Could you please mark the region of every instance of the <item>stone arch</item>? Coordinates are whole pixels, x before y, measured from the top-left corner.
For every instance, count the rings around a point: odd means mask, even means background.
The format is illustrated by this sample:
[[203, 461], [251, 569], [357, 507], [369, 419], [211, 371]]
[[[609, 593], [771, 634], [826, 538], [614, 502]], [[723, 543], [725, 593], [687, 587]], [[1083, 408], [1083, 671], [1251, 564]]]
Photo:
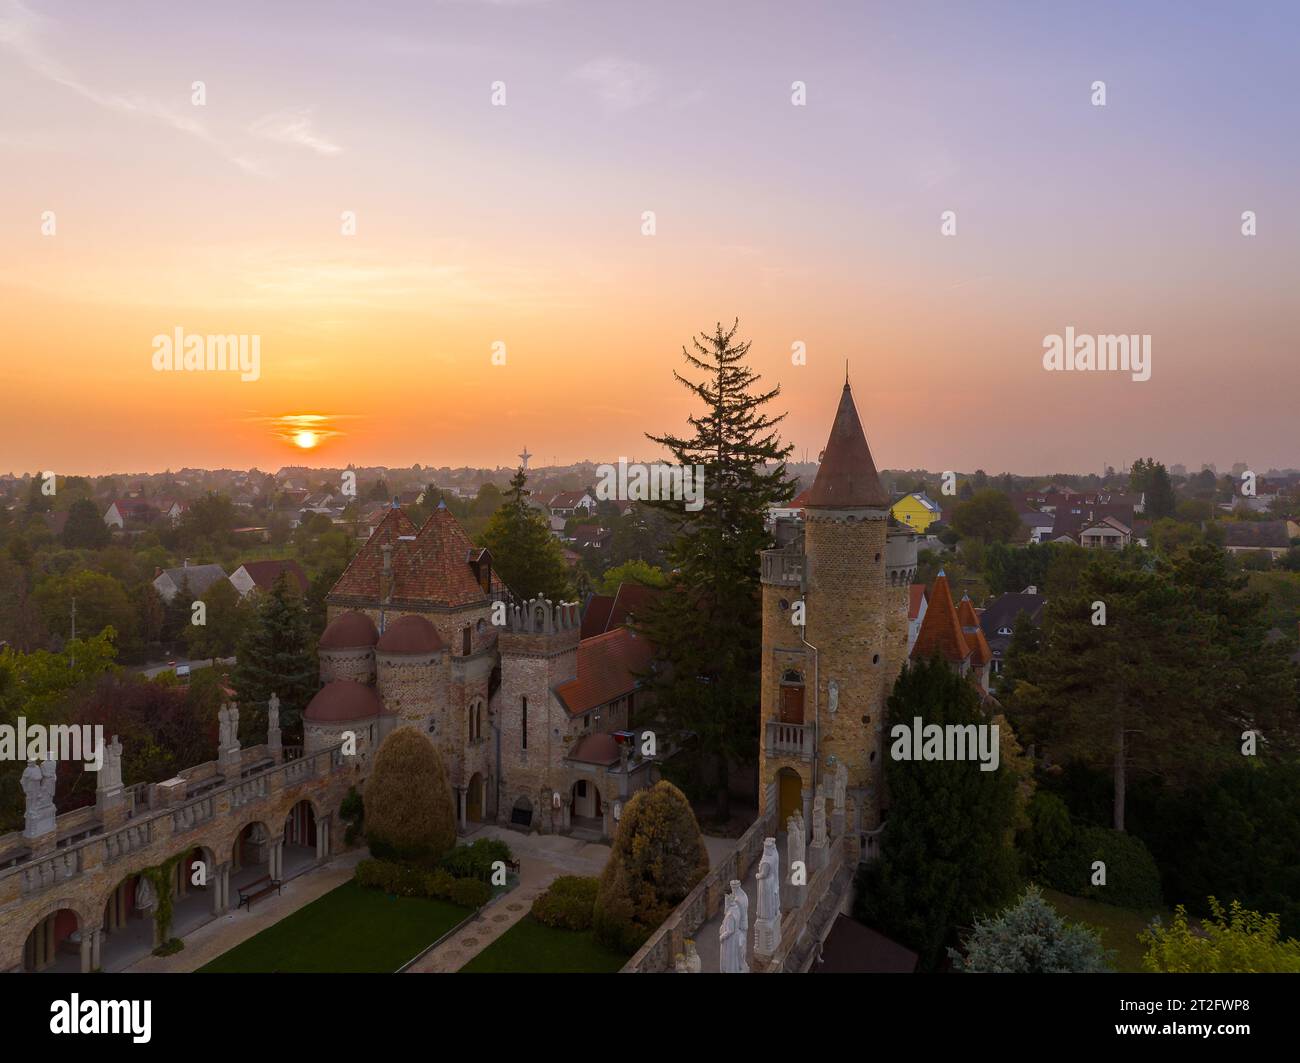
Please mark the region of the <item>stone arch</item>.
[[[69, 896], [43, 904], [35, 918], [29, 917], [19, 924], [21, 936], [18, 941], [18, 965], [21, 970], [33, 972], [55, 969], [70, 973], [83, 970], [82, 951], [78, 946], [76, 958], [69, 956], [66, 946], [70, 937], [94, 933], [99, 928], [88, 916], [83, 905]], [[59, 919], [60, 914], [65, 914], [71, 918]]]
[[526, 792], [516, 794], [511, 807], [510, 825], [531, 828], [536, 814], [535, 804], [531, 795]]
[[[265, 816], [257, 816], [243, 823], [234, 833], [228, 848], [230, 862], [233, 870], [244, 867], [248, 853], [244, 850], [251, 845], [268, 845], [275, 835]], [[253, 835], [257, 833], [253, 828], [260, 828], [264, 835], [260, 841], [253, 842]]]
[[598, 821], [603, 831], [603, 821], [606, 809], [606, 802], [595, 779], [591, 776], [583, 774], [575, 777], [570, 784], [568, 793], [571, 803], [571, 814], [574, 826], [596, 827]]

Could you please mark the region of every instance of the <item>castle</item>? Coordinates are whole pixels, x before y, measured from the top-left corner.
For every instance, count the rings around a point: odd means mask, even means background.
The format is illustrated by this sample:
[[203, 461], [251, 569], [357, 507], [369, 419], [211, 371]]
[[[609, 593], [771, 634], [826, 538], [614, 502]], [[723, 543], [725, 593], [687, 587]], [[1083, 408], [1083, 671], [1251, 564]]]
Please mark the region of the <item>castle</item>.
[[[759, 799], [761, 817], [776, 809], [779, 830], [797, 810], [811, 823], [814, 795], [823, 789], [829, 813], [842, 818], [846, 835], [857, 839], [864, 859], [871, 854], [881, 824], [885, 701], [907, 658], [909, 590], [916, 569], [917, 549], [913, 532], [889, 520], [890, 499], [879, 478], [847, 381], [813, 486], [803, 497], [804, 521], [787, 544], [761, 554], [762, 648]], [[845, 774], [845, 808], [833, 808], [834, 778]]]
[[494, 570], [490, 551], [474, 545], [451, 513], [441, 504], [419, 528], [395, 502], [327, 596], [327, 626], [318, 643], [322, 687], [304, 712], [304, 744], [308, 751], [337, 745], [346, 731], [355, 735], [363, 769], [386, 734], [399, 727], [417, 728], [435, 744], [446, 768], [462, 833], [485, 821], [546, 832], [579, 830], [602, 837], [612, 837], [622, 803], [636, 790], [657, 780], [657, 763], [641, 756], [640, 736], [628, 730], [641, 691], [635, 674], [649, 669], [651, 646], [625, 626], [582, 640], [579, 606], [540, 600], [517, 603]]

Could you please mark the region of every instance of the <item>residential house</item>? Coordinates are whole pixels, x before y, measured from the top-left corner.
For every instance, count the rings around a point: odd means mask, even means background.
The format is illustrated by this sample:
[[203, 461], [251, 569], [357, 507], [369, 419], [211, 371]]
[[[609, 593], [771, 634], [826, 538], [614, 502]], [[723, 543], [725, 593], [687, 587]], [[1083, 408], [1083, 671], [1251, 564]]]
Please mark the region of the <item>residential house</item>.
[[571, 517], [577, 515], [579, 510], [584, 510], [586, 515], [590, 516], [596, 508], [596, 500], [584, 490], [560, 492], [552, 497], [546, 505], [552, 516]]
[[291, 587], [304, 594], [308, 590], [309, 582], [305, 573], [296, 560], [262, 560], [246, 562], [240, 565], [228, 578], [243, 598], [255, 591], [269, 591], [282, 574], [286, 576]]
[[894, 518], [907, 527], [919, 533], [924, 533], [930, 525], [940, 519], [941, 507], [923, 492], [915, 492], [903, 496], [893, 503], [889, 512]]
[[909, 656], [915, 644], [928, 607], [928, 598], [926, 585], [918, 583], [910, 584], [909, 593], [908, 632], [907, 651]]
[[1292, 539], [1300, 537], [1300, 525], [1291, 520], [1281, 519], [1261, 522], [1241, 521], [1231, 521], [1222, 523], [1225, 535], [1225, 547], [1228, 552], [1235, 554], [1266, 552], [1275, 558], [1282, 556], [1290, 549]]
[[215, 564], [193, 565], [187, 558], [182, 566], [159, 571], [152, 583], [164, 601], [171, 602], [183, 587], [187, 587], [189, 595], [194, 598], [199, 598], [218, 580], [227, 578], [222, 566]]
[[979, 616], [980, 626], [992, 654], [991, 671], [996, 676], [1003, 668], [1006, 654], [1011, 642], [1016, 622], [1021, 614], [1027, 614], [1034, 624], [1042, 626], [1047, 600], [1045, 596], [1038, 593], [1038, 588], [1032, 585], [1017, 593], [1004, 593], [991, 600]]

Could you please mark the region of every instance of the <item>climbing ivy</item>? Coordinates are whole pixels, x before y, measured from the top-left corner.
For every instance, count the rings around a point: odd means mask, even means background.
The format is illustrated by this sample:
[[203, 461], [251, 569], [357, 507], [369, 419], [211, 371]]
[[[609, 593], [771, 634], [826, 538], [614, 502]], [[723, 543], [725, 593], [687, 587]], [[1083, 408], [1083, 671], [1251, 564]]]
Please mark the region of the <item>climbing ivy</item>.
[[156, 866], [144, 869], [140, 873], [152, 883], [157, 896], [157, 905], [154, 917], [161, 949], [169, 945], [173, 914], [173, 900], [172, 889], [173, 877], [176, 867], [186, 854], [181, 853]]

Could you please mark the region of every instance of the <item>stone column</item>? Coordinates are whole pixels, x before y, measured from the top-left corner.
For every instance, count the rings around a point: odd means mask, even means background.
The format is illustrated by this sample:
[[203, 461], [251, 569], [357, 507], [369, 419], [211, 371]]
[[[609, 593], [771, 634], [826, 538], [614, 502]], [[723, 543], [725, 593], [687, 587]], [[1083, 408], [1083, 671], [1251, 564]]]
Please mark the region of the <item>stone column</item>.
[[80, 973], [85, 974], [92, 972], [93, 956], [93, 932], [82, 926], [80, 944]]
[[329, 829], [330, 819], [327, 815], [316, 820], [316, 857], [317, 861], [322, 861], [329, 856]]
[[97, 927], [93, 931], [91, 966], [92, 971], [99, 971], [102, 967], [101, 949], [102, 935], [102, 929]]
[[270, 875], [273, 880], [281, 880], [283, 876], [283, 838], [278, 838], [270, 843], [269, 863]]
[[224, 913], [228, 908], [229, 885], [229, 873], [230, 867], [229, 863], [224, 863], [215, 869], [211, 880], [212, 888], [212, 915], [218, 916]]

